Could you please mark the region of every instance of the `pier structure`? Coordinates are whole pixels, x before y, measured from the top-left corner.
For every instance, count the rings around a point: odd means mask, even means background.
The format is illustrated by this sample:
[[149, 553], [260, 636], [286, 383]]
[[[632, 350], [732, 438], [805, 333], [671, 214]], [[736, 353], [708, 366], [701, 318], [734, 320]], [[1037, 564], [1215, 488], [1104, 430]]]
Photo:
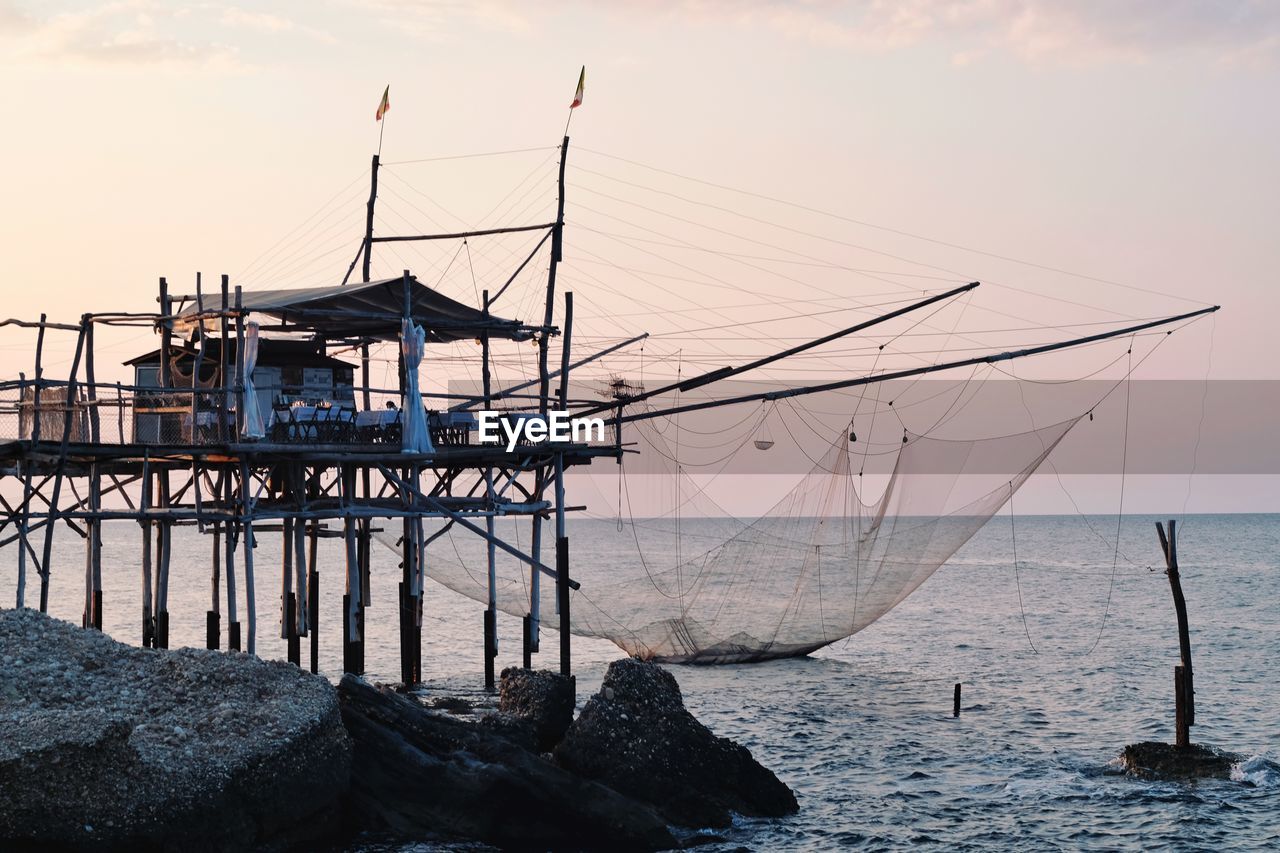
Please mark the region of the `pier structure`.
[[[567, 404], [573, 293], [562, 294], [564, 329], [553, 325], [556, 269], [563, 243], [565, 138], [561, 151], [560, 192], [556, 221], [538, 225], [397, 237], [372, 234], [379, 158], [374, 157], [366, 232], [347, 276], [340, 285], [278, 290], [242, 289], [224, 275], [212, 290], [197, 275], [195, 293], [179, 294], [161, 277], [156, 312], [85, 313], [75, 322], [3, 320], [1, 326], [36, 330], [33, 370], [0, 383], [0, 548], [16, 548], [16, 606], [48, 609], [56, 532], [68, 531], [84, 540], [84, 627], [102, 629], [102, 524], [139, 525], [141, 605], [138, 635], [143, 646], [168, 647], [171, 583], [193, 583], [188, 567], [174, 567], [173, 530], [187, 526], [211, 537], [206, 645], [255, 652], [261, 628], [254, 595], [263, 567], [255, 564], [255, 546], [263, 536], [281, 536], [280, 604], [273, 618], [293, 663], [301, 665], [302, 639], [309, 639], [311, 669], [316, 672], [320, 623], [318, 538], [341, 538], [345, 546], [342, 607], [343, 671], [363, 673], [372, 541], [376, 529], [397, 531], [401, 570], [398, 617], [402, 682], [409, 685], [422, 681], [422, 631], [428, 544], [448, 531], [466, 531], [486, 541], [490, 590], [484, 622], [485, 686], [493, 688], [497, 640], [494, 562], [499, 551], [528, 565], [531, 595], [522, 637], [525, 667], [539, 649], [541, 577], [556, 585], [560, 672], [570, 675], [570, 566], [563, 479], [566, 468], [622, 454], [621, 441], [480, 444], [474, 437], [477, 407], [506, 409], [513, 417], [540, 418]], [[537, 230], [547, 233], [503, 287], [475, 308], [441, 295], [406, 270], [399, 278], [368, 280], [374, 244], [391, 240], [469, 240], [492, 234]], [[431, 344], [473, 339], [479, 343], [483, 394], [421, 393], [418, 370], [431, 370]], [[98, 381], [94, 331], [107, 325], [153, 328], [159, 347], [126, 363], [136, 370], [133, 384]], [[494, 302], [549, 240], [551, 248], [543, 318], [534, 324], [499, 317], [490, 310]], [[538, 377], [502, 391], [492, 388], [490, 361], [495, 348], [532, 343], [538, 345]], [[370, 377], [370, 347], [399, 343], [398, 385], [375, 388]], [[74, 336], [74, 354], [65, 375], [54, 375], [45, 362], [46, 341], [54, 334]], [[496, 518], [524, 516], [532, 526], [527, 551], [496, 534]], [[543, 554], [543, 522], [555, 523], [553, 558]], [[560, 337], [560, 369], [550, 370], [550, 343]], [[359, 260], [365, 280], [348, 282]], [[429, 536], [426, 519], [444, 522]], [[358, 353], [358, 366], [342, 360]]]

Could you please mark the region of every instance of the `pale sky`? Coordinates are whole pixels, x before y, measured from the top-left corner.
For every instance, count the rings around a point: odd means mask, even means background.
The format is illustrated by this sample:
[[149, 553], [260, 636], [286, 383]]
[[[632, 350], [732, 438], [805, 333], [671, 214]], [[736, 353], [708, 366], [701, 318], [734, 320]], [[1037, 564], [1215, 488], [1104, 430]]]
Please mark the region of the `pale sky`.
[[[623, 4], [346, 0], [302, 3], [0, 2], [0, 105], [8, 121], [0, 143], [7, 201], [1, 214], [7, 277], [4, 316], [74, 321], [83, 311], [153, 310], [158, 275], [190, 292], [196, 270], [250, 287], [336, 284], [361, 238], [369, 159], [379, 141], [374, 112], [385, 84], [392, 87], [382, 155], [385, 163], [520, 149], [521, 154], [387, 166], [377, 232], [385, 234], [548, 221], [554, 208], [555, 155], [580, 65], [587, 65], [586, 102], [572, 117], [564, 283], [579, 299], [574, 339], [581, 352], [643, 330], [654, 334], [644, 351], [600, 364], [597, 373], [652, 377], [708, 369], [865, 319], [874, 306], [977, 278], [987, 283], [971, 297], [891, 339], [878, 336], [765, 377], [783, 379], [923, 363], [970, 346], [1011, 347], [1099, 328], [1080, 324], [1160, 316], [1219, 302], [1225, 310], [1175, 336], [1141, 366], [1141, 378], [1279, 378], [1274, 353], [1280, 214], [1280, 4], [1262, 2], [969, 0], [888, 2], [640, 2]], [[478, 288], [499, 286], [528, 242], [472, 242], [469, 265], [455, 244], [375, 253], [375, 274], [394, 275], [407, 266], [448, 295], [474, 303]], [[1124, 342], [1019, 370], [1073, 379], [1115, 362]], [[541, 258], [494, 310], [536, 320], [545, 264]], [[151, 347], [149, 334], [101, 335], [100, 377], [128, 379], [115, 363]], [[7, 329], [0, 340], [5, 377], [30, 369], [30, 337]], [[533, 351], [503, 355], [504, 379], [527, 373]], [[469, 374], [428, 375], [428, 389]], [[472, 352], [462, 345], [448, 352], [455, 366]], [[1053, 333], [1006, 330], [1051, 325]]]

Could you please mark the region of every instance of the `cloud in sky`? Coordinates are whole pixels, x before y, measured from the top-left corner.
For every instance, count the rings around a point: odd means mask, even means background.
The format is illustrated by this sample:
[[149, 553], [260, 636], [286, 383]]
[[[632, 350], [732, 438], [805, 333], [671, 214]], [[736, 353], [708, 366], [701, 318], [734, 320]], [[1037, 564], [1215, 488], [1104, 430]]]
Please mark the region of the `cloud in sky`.
[[530, 5], [512, 0], [344, 0], [345, 5], [354, 11], [372, 14], [383, 26], [419, 40], [443, 41], [458, 33], [458, 23], [475, 23], [488, 30], [520, 34], [537, 31], [534, 22], [529, 16]]
[[184, 38], [177, 34], [181, 19], [190, 15], [190, 8], [170, 6], [148, 0], [121, 0], [75, 10], [50, 13], [45, 10], [27, 11], [9, 2], [0, 7], [0, 19], [5, 25], [0, 31], [7, 53], [11, 58], [33, 60], [51, 59], [98, 66], [197, 66], [231, 69], [238, 65], [237, 50], [229, 45], [199, 38]]
[[957, 61], [971, 60], [987, 53], [1005, 51], [1025, 60], [1075, 63], [1114, 59], [1139, 61], [1167, 52], [1201, 51], [1222, 62], [1273, 62], [1280, 57], [1280, 4], [1263, 0], [951, 0], [804, 0], [795, 3], [776, 0], [659, 0], [669, 15], [684, 15], [701, 22], [727, 21], [742, 25], [768, 27], [787, 36], [836, 47], [883, 51], [936, 42], [950, 42]]
[[[965, 0], [649, 0], [639, 3], [596, 4], [578, 0], [579, 16], [597, 14], [646, 19], [663, 18], [697, 25], [746, 27], [773, 31], [785, 37], [834, 48], [880, 52], [937, 43], [961, 64], [989, 54], [1006, 53], [1028, 62], [1079, 64], [1114, 60], [1139, 62], [1167, 53], [1194, 52], [1227, 64], [1269, 65], [1280, 61], [1280, 4], [1270, 0]], [[527, 3], [507, 0], [468, 3], [457, 0], [346, 0], [352, 7], [373, 11], [384, 24], [420, 36], [445, 39], [457, 22], [465, 20], [513, 32], [538, 33], [538, 17], [529, 17]]]
[[295, 34], [327, 45], [338, 41], [328, 32], [279, 15], [220, 3], [173, 4], [151, 0], [118, 0], [54, 12], [47, 6], [24, 6], [0, 0], [0, 40], [10, 58], [21, 60], [52, 60], [92, 66], [141, 67], [187, 67], [226, 72], [245, 71], [250, 65], [235, 42], [246, 32], [274, 36]]
[[[553, 18], [675, 21], [689, 25], [755, 29], [830, 49], [881, 53], [913, 47], [935, 47], [961, 65], [991, 55], [1010, 55], [1029, 63], [1080, 64], [1115, 61], [1140, 62], [1168, 54], [1189, 54], [1227, 65], [1273, 67], [1280, 62], [1280, 4], [1270, 0], [860, 0], [670, 0], [600, 5], [577, 1], [574, 8], [559, 7]], [[96, 65], [189, 66], [235, 71], [272, 54], [277, 46], [264, 41], [289, 36], [328, 46], [340, 40], [314, 20], [358, 16], [413, 40], [445, 41], [471, 28], [536, 38], [552, 25], [515, 0], [343, 0], [310, 6], [205, 2], [178, 4], [146, 0], [116, 0], [55, 11], [56, 6], [0, 0], [0, 38], [11, 57], [65, 60]]]

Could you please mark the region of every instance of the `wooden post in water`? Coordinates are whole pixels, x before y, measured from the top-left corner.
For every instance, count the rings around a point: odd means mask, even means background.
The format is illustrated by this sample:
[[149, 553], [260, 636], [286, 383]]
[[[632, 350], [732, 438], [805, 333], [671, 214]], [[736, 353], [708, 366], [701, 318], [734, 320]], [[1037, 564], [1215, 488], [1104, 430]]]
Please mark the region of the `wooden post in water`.
[[[308, 635], [308, 620], [307, 587], [308, 581], [306, 557], [306, 522], [302, 516], [294, 521], [294, 590], [296, 605], [294, 615], [294, 637], [299, 638]], [[294, 481], [295, 501], [300, 512], [308, 507], [306, 497], [306, 467], [300, 463], [296, 468]], [[294, 662], [300, 664], [300, 659]]]
[[[225, 560], [226, 593], [228, 624], [228, 650], [240, 651], [240, 624], [238, 620], [237, 606], [235, 562], [235, 548], [242, 531], [242, 525], [237, 521], [229, 521], [224, 525], [227, 532], [224, 552]], [[228, 469], [224, 472], [223, 483], [223, 504], [228, 512], [232, 512], [235, 506], [233, 481], [235, 474], [234, 469]]]
[[247, 629], [247, 633], [245, 650], [250, 654], [256, 654], [256, 607], [253, 550], [256, 544], [252, 530], [253, 490], [252, 480], [247, 463], [242, 455], [240, 471], [240, 510], [242, 521], [242, 533], [244, 553], [244, 571]]
[[961, 683], [957, 683], [954, 685], [953, 706], [953, 717], [957, 718], [960, 717], [961, 709]]
[[152, 531], [153, 525], [148, 516], [153, 500], [153, 486], [151, 478], [149, 454], [149, 449], [144, 451], [140, 505], [142, 516], [140, 523], [142, 534], [142, 645], [145, 649], [153, 645], [154, 628], [152, 598]]
[[[161, 520], [157, 528], [157, 550], [155, 616], [156, 624], [153, 642], [156, 648], [168, 648], [168, 638], [169, 616], [167, 604], [172, 537], [172, 521], [165, 515]], [[158, 481], [158, 502], [162, 512], [167, 513], [170, 508], [170, 494], [169, 471], [166, 467], [157, 472]]]
[[1181, 586], [1177, 555], [1176, 521], [1171, 519], [1168, 523], [1168, 535], [1160, 522], [1156, 522], [1157, 531], [1166, 563], [1166, 572], [1171, 588], [1178, 625], [1180, 657], [1181, 662], [1174, 670], [1175, 698], [1175, 745], [1181, 748], [1191, 746], [1189, 727], [1195, 723], [1194, 702], [1194, 686], [1188, 620], [1185, 600]]
[[309, 526], [308, 548], [307, 591], [310, 670], [313, 674], [318, 673], [319, 641], [318, 632], [319, 610], [319, 576], [317, 560], [318, 554], [319, 520], [312, 520]]
[[[294, 562], [293, 552], [295, 539], [293, 533], [294, 525], [301, 522], [296, 519], [287, 517], [282, 520], [281, 606], [281, 637], [286, 640], [288, 661], [296, 665], [300, 665], [300, 652], [296, 628], [295, 600], [292, 586], [293, 582]], [[292, 478], [291, 466], [288, 466], [285, 492], [289, 491]]]
[[[414, 531], [410, 518], [406, 515], [401, 521], [400, 556], [401, 579], [398, 584], [398, 623], [400, 647], [401, 682], [405, 686], [411, 685], [413, 676], [412, 639], [410, 581], [412, 573], [412, 562], [416, 555], [416, 549], [413, 541]], [[412, 497], [407, 485], [400, 488], [402, 508], [408, 509], [411, 504]]]
[[[222, 540], [223, 526], [221, 522], [215, 521], [212, 526], [211, 585], [211, 606], [206, 615], [206, 648], [212, 650], [220, 649], [220, 581], [222, 565]], [[221, 498], [221, 479], [217, 479], [213, 496], [215, 501]], [[199, 490], [201, 484], [197, 482], [194, 487]], [[228, 550], [230, 545], [228, 536]]]
[[343, 617], [342, 621], [343, 641], [343, 672], [359, 675], [363, 670], [361, 658], [359, 624], [359, 610], [361, 595], [360, 560], [357, 538], [357, 520], [350, 514], [351, 504], [355, 491], [354, 473], [350, 465], [344, 465], [341, 472], [341, 482], [342, 492], [347, 504], [348, 513], [343, 519], [343, 524], [346, 566], [346, 588], [342, 599]]
[[89, 466], [88, 482], [88, 510], [92, 514], [87, 522], [86, 551], [86, 591], [83, 627], [101, 630], [102, 626], [101, 537], [101, 520], [97, 515], [101, 510], [101, 477], [98, 464], [94, 463]]
[[222, 560], [222, 524], [216, 521], [213, 526], [212, 541], [211, 574], [211, 607], [206, 614], [206, 648], [212, 650], [220, 649], [220, 576]]
[[287, 644], [287, 656], [290, 663], [300, 667], [300, 640], [296, 627], [296, 621], [297, 599], [295, 593], [289, 592], [286, 599], [286, 619], [290, 622]]

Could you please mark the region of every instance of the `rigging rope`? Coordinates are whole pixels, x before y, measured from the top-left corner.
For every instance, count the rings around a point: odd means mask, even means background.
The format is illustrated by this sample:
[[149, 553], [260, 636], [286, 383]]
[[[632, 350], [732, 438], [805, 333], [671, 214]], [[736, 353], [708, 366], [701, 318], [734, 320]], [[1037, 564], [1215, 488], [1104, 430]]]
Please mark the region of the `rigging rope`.
[[1021, 590], [1016, 543], [1016, 529], [1013, 499], [1015, 489], [1011, 480], [1009, 486], [1010, 490], [1008, 499], [1011, 535], [1013, 564], [1019, 609], [1024, 630], [1028, 643], [1033, 653], [1039, 654], [1030, 634]]
[[1123, 519], [1127, 464], [1127, 452], [1129, 433], [1132, 369], [1132, 341], [1129, 348], [1129, 368], [1125, 382], [1126, 392], [1124, 428], [1122, 450], [1122, 465], [1115, 546], [1112, 569], [1104, 612], [1097, 636], [1085, 656], [1090, 656], [1099, 644], [1107, 622], [1113, 595], [1120, 548], [1120, 541]]

